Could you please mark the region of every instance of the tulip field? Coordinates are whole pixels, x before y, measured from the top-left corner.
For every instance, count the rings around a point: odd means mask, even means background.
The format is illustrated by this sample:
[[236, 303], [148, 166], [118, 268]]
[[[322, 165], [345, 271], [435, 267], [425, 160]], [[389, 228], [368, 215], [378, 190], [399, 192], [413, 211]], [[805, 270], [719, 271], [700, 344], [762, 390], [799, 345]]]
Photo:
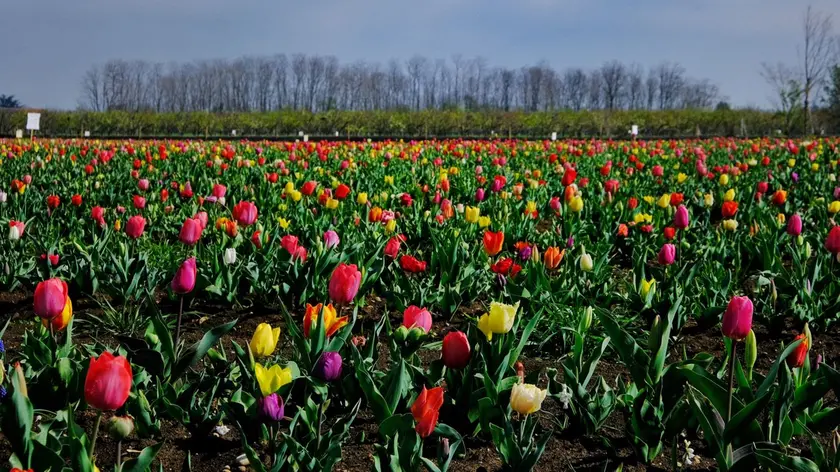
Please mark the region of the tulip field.
[[836, 471], [840, 465], [840, 323], [840, 139], [791, 140], [719, 138], [677, 141], [549, 140], [497, 140], [284, 142], [172, 140], [0, 140], [0, 434], [1, 470], [30, 471], [406, 471], [713, 470]]

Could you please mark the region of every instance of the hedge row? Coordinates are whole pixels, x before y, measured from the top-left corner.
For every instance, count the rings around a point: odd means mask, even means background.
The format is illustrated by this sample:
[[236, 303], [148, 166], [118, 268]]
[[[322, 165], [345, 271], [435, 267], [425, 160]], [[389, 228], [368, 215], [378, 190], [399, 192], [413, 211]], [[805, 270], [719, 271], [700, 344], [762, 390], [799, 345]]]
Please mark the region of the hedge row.
[[[231, 136], [231, 131], [236, 130], [237, 136], [256, 137], [295, 137], [301, 131], [314, 136], [335, 136], [336, 131], [343, 138], [389, 136], [412, 137], [484, 136], [547, 137], [556, 131], [560, 137], [622, 137], [627, 135], [632, 125], [638, 125], [641, 136], [660, 137], [712, 136], [767, 135], [784, 130], [784, 117], [776, 113], [748, 109], [734, 110], [600, 111], [519, 112], [407, 111], [331, 111], [320, 113], [296, 111], [282, 111], [263, 113], [189, 113], [42, 111], [39, 136], [81, 136], [86, 129], [94, 137], [179, 137], [208, 137]], [[0, 110], [0, 135], [13, 136], [16, 130], [25, 128], [27, 110]]]

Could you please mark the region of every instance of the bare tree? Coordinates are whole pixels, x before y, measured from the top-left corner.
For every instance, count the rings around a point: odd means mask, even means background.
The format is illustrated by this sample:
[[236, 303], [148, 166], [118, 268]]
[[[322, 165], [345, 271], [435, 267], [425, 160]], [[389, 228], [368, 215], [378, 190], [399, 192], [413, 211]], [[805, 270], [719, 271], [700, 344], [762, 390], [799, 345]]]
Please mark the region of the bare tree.
[[803, 130], [805, 134], [810, 132], [809, 123], [812, 93], [820, 87], [832, 63], [834, 52], [834, 38], [832, 34], [832, 15], [815, 11], [808, 5], [803, 23], [804, 43], [803, 47], [800, 51], [802, 86], [804, 104], [803, 108], [804, 114], [804, 126]]
[[603, 93], [604, 105], [606, 109], [613, 110], [617, 108], [621, 108], [621, 102], [627, 78], [625, 68], [623, 64], [614, 60], [604, 64], [600, 69], [600, 80]]
[[581, 69], [570, 69], [565, 72], [564, 77], [565, 90], [567, 98], [568, 105], [572, 110], [577, 111], [581, 110], [585, 103], [588, 91], [588, 78], [585, 72]]
[[101, 71], [97, 66], [88, 70], [83, 77], [82, 82], [82, 95], [79, 100], [79, 108], [95, 111], [100, 111], [104, 110], [102, 83]]
[[643, 108], [645, 101], [645, 91], [642, 66], [634, 64], [627, 70], [627, 105], [629, 109], [638, 109]]
[[761, 75], [773, 90], [774, 96], [770, 97], [775, 106], [785, 115], [785, 132], [790, 132], [792, 128], [795, 116], [798, 111], [800, 101], [804, 95], [804, 91], [796, 70], [781, 63], [772, 64], [764, 63], [762, 65]]
[[656, 67], [658, 86], [659, 109], [671, 109], [675, 107], [685, 80], [684, 76], [685, 70], [678, 64], [665, 62]]

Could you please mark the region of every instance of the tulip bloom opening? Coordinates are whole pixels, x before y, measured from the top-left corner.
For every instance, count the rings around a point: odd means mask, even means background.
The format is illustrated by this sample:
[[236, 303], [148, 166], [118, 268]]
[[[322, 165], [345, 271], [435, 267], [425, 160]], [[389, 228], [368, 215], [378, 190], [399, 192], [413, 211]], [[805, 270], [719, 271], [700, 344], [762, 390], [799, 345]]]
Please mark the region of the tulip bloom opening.
[[435, 387], [431, 389], [426, 389], [424, 385], [424, 388], [411, 406], [411, 411], [414, 419], [417, 423], [415, 430], [424, 439], [430, 436], [438, 423], [439, 411], [443, 403], [443, 389], [440, 387]]

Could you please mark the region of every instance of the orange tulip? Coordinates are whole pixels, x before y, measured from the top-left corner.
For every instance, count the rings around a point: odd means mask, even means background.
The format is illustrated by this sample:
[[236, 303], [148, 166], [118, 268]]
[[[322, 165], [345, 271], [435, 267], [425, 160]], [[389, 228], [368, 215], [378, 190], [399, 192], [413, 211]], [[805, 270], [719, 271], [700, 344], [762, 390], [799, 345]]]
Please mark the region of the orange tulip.
[[485, 251], [489, 256], [495, 256], [501, 251], [504, 240], [504, 231], [494, 232], [489, 231], [485, 231], [483, 238], [483, 242]]
[[552, 270], [558, 267], [562, 261], [565, 254], [565, 249], [561, 250], [557, 247], [550, 247], [545, 250], [544, 256], [544, 263], [547, 269]]

